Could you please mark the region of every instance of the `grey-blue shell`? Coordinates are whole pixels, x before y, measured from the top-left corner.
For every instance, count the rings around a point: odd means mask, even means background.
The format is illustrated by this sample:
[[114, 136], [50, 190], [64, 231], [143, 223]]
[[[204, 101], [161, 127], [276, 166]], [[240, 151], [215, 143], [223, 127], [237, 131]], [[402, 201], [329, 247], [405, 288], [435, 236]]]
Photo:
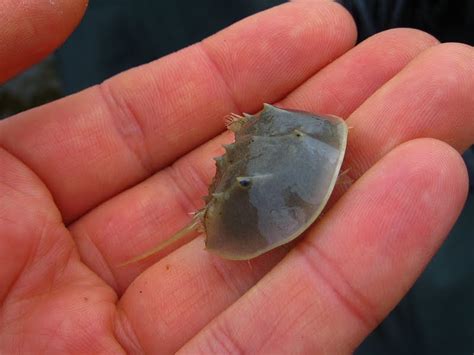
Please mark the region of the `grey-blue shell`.
[[217, 171], [213, 182], [210, 187], [206, 205], [202, 215], [202, 221], [206, 234], [206, 248], [227, 259], [250, 259], [294, 239], [310, 226], [320, 214], [328, 200], [336, 182], [345, 152], [348, 130], [344, 121], [336, 117], [324, 117], [304, 112], [285, 110], [266, 104], [259, 114], [246, 116], [230, 124], [230, 128], [235, 132], [235, 143], [227, 146], [225, 155], [216, 159]]

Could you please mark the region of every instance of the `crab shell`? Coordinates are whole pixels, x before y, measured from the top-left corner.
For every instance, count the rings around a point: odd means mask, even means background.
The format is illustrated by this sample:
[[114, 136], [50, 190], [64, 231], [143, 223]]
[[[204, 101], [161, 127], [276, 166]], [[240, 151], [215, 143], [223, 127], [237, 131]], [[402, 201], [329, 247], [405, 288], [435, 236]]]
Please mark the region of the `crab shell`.
[[206, 249], [227, 259], [250, 259], [293, 240], [309, 227], [321, 213], [333, 190], [341, 167], [346, 147], [348, 129], [344, 121], [337, 117], [324, 117], [304, 112], [285, 110], [266, 104], [263, 110], [255, 115], [247, 115], [239, 120], [230, 123], [230, 127], [235, 133], [235, 143], [225, 146], [226, 152], [222, 157], [216, 158], [217, 171], [209, 190], [208, 202], [202, 213], [202, 222], [206, 235]]

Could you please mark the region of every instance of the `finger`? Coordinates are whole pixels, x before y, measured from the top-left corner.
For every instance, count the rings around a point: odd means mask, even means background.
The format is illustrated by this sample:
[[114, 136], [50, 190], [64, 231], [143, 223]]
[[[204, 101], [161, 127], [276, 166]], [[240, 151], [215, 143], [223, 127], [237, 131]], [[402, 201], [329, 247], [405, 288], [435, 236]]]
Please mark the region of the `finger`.
[[[182, 349], [182, 353], [260, 352], [267, 353], [288, 351], [326, 353], [350, 353], [390, 311], [408, 290], [436, 251], [454, 223], [464, 203], [467, 191], [467, 176], [465, 166], [459, 154], [446, 144], [438, 141], [425, 139], [409, 142], [396, 149], [370, 169], [321, 221], [309, 231], [304, 241], [251, 290], [204, 329]], [[152, 291], [142, 284], [145, 293]]]
[[248, 18], [198, 44], [155, 62], [127, 72], [114, 78], [102, 85], [66, 99], [21, 115], [1, 124], [0, 142], [31, 167], [46, 182], [66, 221], [71, 221], [99, 203], [145, 178], [224, 129], [223, 117], [230, 112], [251, 111], [259, 109], [262, 102], [278, 100], [329, 62], [343, 53], [353, 45], [356, 35], [351, 16], [340, 6], [330, 1], [304, 4], [285, 4]]
[[[214, 174], [215, 164], [211, 158], [223, 154], [222, 144], [231, 142], [231, 135], [224, 135], [204, 145], [181, 159], [170, 168], [160, 173], [102, 205], [75, 223], [71, 229], [74, 234], [82, 256], [86, 263], [119, 291], [125, 289], [134, 278], [159, 258], [178, 247], [179, 243], [153, 258], [126, 268], [116, 267], [123, 261], [146, 250], [184, 226], [189, 220], [189, 213], [203, 206], [201, 197], [207, 194], [207, 187]], [[342, 116], [350, 113], [377, 88], [377, 85], [368, 85], [367, 82], [382, 83], [394, 76], [400, 70], [414, 57], [426, 48], [437, 43], [432, 37], [417, 30], [396, 30], [385, 32], [371, 38], [348, 52], [324, 69], [295, 91], [283, 104], [295, 107], [310, 108], [318, 112], [317, 108], [310, 105], [311, 92], [316, 93], [316, 102], [328, 112]], [[363, 65], [367, 58], [378, 64], [371, 66]], [[345, 103], [342, 107], [337, 97], [343, 97]], [[352, 80], [347, 80], [347, 73], [354, 73]], [[386, 53], [390, 50], [392, 55], [387, 58]], [[358, 94], [347, 95], [346, 91]]]
[[60, 214], [44, 184], [22, 163], [2, 148], [0, 150], [0, 259], [2, 263], [0, 270], [0, 352], [5, 354], [22, 353], [68, 353], [75, 352], [96, 353], [103, 352], [104, 348], [114, 349], [114, 354], [122, 351], [112, 334], [110, 324], [115, 310], [116, 294], [85, 266], [81, 263], [70, 234], [62, 223]]
[[[119, 338], [128, 339], [123, 344], [127, 350], [132, 342], [139, 344], [146, 354], [160, 347], [160, 353], [167, 354], [173, 353], [208, 323], [215, 316], [232, 304], [274, 266], [286, 253], [285, 247], [250, 261], [234, 261], [230, 262], [209, 254], [203, 247], [203, 238], [199, 237], [179, 249], [179, 252], [172, 253], [137, 278], [122, 297], [117, 311], [116, 326], [120, 331]], [[197, 276], [196, 270], [205, 272]], [[157, 275], [161, 279], [154, 279]]]
[[474, 98], [472, 94], [474, 90], [474, 49], [470, 46], [459, 44], [441, 44], [425, 51], [396, 76], [373, 95], [347, 119], [348, 125], [353, 127], [350, 134], [346, 158], [350, 165], [350, 175], [356, 178], [394, 147], [403, 142], [419, 137], [432, 137], [447, 142], [461, 152], [474, 143]]
[[0, 59], [0, 84], [40, 60], [64, 42], [67, 37], [77, 25], [82, 17], [87, 5], [87, 0], [77, 0], [71, 1], [67, 0], [47, 1], [49, 0], [33, 1], [2, 0], [0, 15]]
[[315, 75], [281, 101], [281, 107], [293, 107], [311, 112], [334, 114], [346, 118], [357, 108], [373, 93], [405, 67], [410, 61], [426, 49], [439, 44], [435, 38], [428, 34], [419, 30], [404, 28], [399, 28], [381, 32], [369, 38], [354, 48], [346, 55], [342, 56]]
[[[0, 260], [2, 260], [2, 267], [0, 271], [0, 301], [4, 299], [23, 270], [38, 242], [39, 234], [38, 226], [46, 226], [60, 222], [59, 214], [52, 203], [51, 197], [39, 179], [25, 166], [4, 150], [0, 148], [0, 164], [2, 168], [0, 174]], [[24, 206], [29, 206], [31, 209], [25, 210]]]

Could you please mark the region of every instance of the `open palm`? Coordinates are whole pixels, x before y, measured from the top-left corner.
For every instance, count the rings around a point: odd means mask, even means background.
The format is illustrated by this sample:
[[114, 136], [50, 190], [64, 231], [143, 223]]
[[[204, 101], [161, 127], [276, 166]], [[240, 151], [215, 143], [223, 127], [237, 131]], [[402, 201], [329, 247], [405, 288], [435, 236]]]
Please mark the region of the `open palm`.
[[[474, 141], [474, 50], [462, 44], [440, 44], [432, 37], [417, 30], [399, 29], [381, 33], [353, 48], [356, 33], [353, 22], [343, 8], [332, 2], [293, 2], [254, 15], [193, 46], [149, 64], [124, 73], [80, 93], [0, 122], [0, 300], [0, 352], [162, 353], [307, 352], [348, 352], [354, 349], [403, 297], [441, 244], [462, 208], [467, 188], [466, 171], [459, 153]], [[345, 166], [355, 183], [295, 245], [280, 248], [248, 262], [225, 261], [204, 251], [203, 236], [186, 240], [140, 263], [119, 267], [121, 263], [165, 239], [189, 221], [189, 213], [201, 207], [215, 169], [212, 157], [222, 154], [221, 145], [233, 139], [223, 128], [223, 117], [231, 112], [257, 112], [264, 103], [345, 117], [351, 129]], [[8, 16], [10, 26], [0, 28], [0, 80], [5, 80], [58, 45], [78, 21], [84, 9], [84, 0], [65, 2], [6, 2], [1, 18]], [[26, 30], [40, 28], [33, 38]]]

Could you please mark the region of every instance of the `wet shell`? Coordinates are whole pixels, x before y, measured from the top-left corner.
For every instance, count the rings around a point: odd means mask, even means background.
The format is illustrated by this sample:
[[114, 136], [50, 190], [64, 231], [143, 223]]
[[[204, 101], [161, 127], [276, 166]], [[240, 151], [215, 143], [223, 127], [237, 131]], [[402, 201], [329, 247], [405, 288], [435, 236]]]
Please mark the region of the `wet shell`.
[[305, 112], [286, 110], [266, 104], [259, 114], [242, 116], [232, 115], [228, 127], [235, 132], [235, 143], [225, 146], [226, 152], [223, 156], [216, 158], [217, 171], [206, 198], [207, 205], [196, 213], [191, 223], [168, 239], [149, 251], [122, 264], [124, 265], [141, 260], [156, 253], [200, 226], [206, 234], [206, 249], [227, 259], [250, 259], [293, 240], [309, 227], [321, 213], [331, 194], [339, 174], [346, 147], [348, 128], [341, 118], [319, 116]]
[[216, 159], [217, 171], [209, 190], [208, 202], [203, 212], [202, 222], [206, 235], [206, 249], [228, 259], [250, 259], [281, 245], [290, 242], [310, 226], [320, 214], [329, 198], [336, 182], [345, 152], [348, 130], [344, 121], [336, 117], [323, 117], [304, 112], [285, 110], [266, 104], [260, 113], [252, 116], [248, 115], [231, 123], [229, 128], [236, 132], [235, 143], [227, 146], [225, 155]]

